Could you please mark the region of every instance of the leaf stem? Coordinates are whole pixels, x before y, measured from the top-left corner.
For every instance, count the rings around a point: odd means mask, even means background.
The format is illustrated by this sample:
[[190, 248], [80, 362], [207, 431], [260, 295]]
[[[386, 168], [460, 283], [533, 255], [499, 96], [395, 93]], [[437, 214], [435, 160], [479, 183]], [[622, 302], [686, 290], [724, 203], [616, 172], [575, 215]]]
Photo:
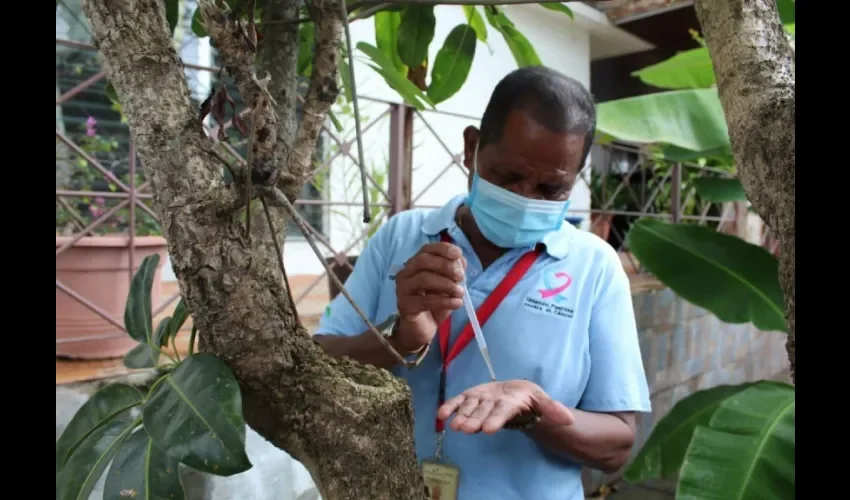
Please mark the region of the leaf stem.
[[177, 363], [181, 362], [182, 360], [179, 354], [176, 344], [176, 339], [177, 333], [175, 333], [171, 338], [171, 344], [174, 351], [176, 357]]
[[148, 394], [145, 399], [146, 402], [154, 392], [157, 387], [169, 376], [169, 373], [165, 373], [154, 382], [148, 392]]
[[195, 341], [197, 332], [197, 328], [195, 324], [194, 325], [194, 320], [193, 318], [193, 323], [189, 341], [189, 346], [188, 348], [189, 356], [192, 356], [194, 353]]

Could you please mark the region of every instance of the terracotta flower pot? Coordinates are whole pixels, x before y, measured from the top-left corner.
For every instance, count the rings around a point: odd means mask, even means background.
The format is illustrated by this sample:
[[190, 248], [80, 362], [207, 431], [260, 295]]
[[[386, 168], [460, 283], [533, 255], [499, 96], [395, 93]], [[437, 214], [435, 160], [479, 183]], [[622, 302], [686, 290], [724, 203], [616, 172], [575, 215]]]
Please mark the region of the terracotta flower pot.
[[[128, 236], [107, 236], [85, 237], [56, 257], [56, 280], [101, 309], [123, 325], [123, 316], [131, 278], [129, 267], [130, 255]], [[100, 359], [121, 357], [137, 344], [127, 335], [106, 339], [90, 339], [68, 342], [69, 340], [95, 336], [115, 335], [122, 333], [120, 329], [57, 287], [56, 292], [56, 356], [83, 359]], [[134, 272], [147, 255], [160, 254], [160, 266], [157, 270], [152, 289], [152, 302], [154, 309], [161, 303], [160, 283], [161, 269], [167, 257], [166, 240], [160, 236], [135, 237]], [[57, 248], [71, 241], [71, 237], [56, 236]]]

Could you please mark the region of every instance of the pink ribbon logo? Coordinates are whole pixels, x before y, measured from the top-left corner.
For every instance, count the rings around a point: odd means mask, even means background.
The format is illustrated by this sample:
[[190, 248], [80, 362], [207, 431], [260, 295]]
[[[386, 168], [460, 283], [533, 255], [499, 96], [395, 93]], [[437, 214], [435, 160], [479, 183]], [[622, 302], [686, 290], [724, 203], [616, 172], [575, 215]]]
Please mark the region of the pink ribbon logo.
[[[543, 280], [546, 288], [538, 290], [542, 299], [548, 299], [560, 294], [569, 288], [573, 280], [570, 275], [565, 272], [558, 272], [554, 273], [544, 273]], [[563, 283], [557, 284], [558, 280], [563, 280]]]

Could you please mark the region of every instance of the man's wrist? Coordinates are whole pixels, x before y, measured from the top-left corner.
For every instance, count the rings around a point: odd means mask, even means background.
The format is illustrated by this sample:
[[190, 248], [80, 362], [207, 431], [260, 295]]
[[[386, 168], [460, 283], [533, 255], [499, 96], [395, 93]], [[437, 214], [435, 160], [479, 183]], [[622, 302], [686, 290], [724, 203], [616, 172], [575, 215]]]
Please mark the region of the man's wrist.
[[424, 349], [429, 345], [425, 344], [414, 347], [406, 346], [399, 338], [399, 333], [401, 328], [402, 320], [399, 318], [393, 327], [388, 339], [388, 341], [393, 348], [400, 354], [405, 357], [420, 353]]

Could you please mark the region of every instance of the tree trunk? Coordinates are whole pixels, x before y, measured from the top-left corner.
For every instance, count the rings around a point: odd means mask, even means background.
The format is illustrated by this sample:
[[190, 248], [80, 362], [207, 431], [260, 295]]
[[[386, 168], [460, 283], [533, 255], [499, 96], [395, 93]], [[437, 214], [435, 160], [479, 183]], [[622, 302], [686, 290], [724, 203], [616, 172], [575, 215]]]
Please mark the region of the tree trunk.
[[[256, 212], [249, 237], [238, 210], [245, 205], [239, 182], [228, 188], [222, 180], [222, 167], [210, 152], [211, 143], [190, 100], [182, 66], [169, 35], [162, 0], [82, 0], [104, 67], [121, 101], [147, 177], [152, 182], [155, 208], [160, 216], [183, 297], [201, 333], [201, 347], [226, 361], [240, 384], [246, 420], [259, 434], [306, 465], [325, 500], [406, 499], [422, 497], [424, 490], [414, 452], [410, 396], [408, 386], [385, 371], [326, 356], [296, 319], [293, 305], [281, 278], [272, 234]], [[781, 279], [786, 295], [789, 329], [789, 356], [794, 370], [794, 61], [777, 19], [774, 0], [698, 0], [696, 6], [712, 56], [742, 182], [755, 207], [778, 237], [781, 247]], [[308, 3], [315, 26], [316, 56], [302, 120], [295, 126], [295, 55], [297, 4], [294, 0], [267, 0], [263, 20], [276, 22], [256, 58], [239, 27], [210, 0], [201, 0], [202, 18], [214, 44], [252, 112], [251, 178], [261, 183], [277, 184], [292, 201], [310, 172], [316, 139], [337, 93], [338, 46], [342, 29], [340, 0], [314, 0]], [[285, 223], [283, 215], [275, 210], [272, 218], [280, 238]], [[270, 78], [270, 84], [256, 77], [254, 59]]]
[[[209, 152], [211, 143], [192, 104], [181, 63], [170, 38], [162, 0], [82, 0], [83, 8], [91, 23], [94, 40], [110, 80], [121, 101], [147, 177], [152, 181], [155, 207], [160, 217], [182, 294], [201, 333], [201, 347], [226, 362], [241, 385], [244, 416], [253, 429], [306, 466], [325, 500], [404, 499], [422, 497], [424, 490], [414, 452], [410, 395], [407, 386], [386, 371], [326, 356], [295, 318], [294, 307], [281, 279], [274, 244], [262, 218], [256, 215], [250, 239], [237, 210], [241, 194], [223, 184], [222, 167]], [[251, 169], [260, 182], [280, 176], [282, 190], [293, 199], [309, 169], [316, 137], [336, 93], [336, 56], [321, 55], [322, 50], [336, 54], [341, 30], [340, 5], [336, 0], [311, 1], [311, 14], [316, 24], [317, 58], [301, 124], [293, 127], [295, 93], [285, 82], [295, 79], [292, 32], [270, 37], [280, 52], [259, 54], [264, 65], [284, 64], [277, 75], [283, 79], [267, 87], [254, 75], [253, 58], [232, 22], [210, 1], [201, 1], [204, 23], [245, 101], [255, 110], [256, 134]], [[276, 1], [273, 15], [296, 16], [295, 2]], [[262, 105], [262, 96], [273, 94], [274, 112]], [[281, 232], [283, 217], [277, 213], [273, 219]], [[262, 133], [263, 127], [275, 127], [275, 134]]]
[[794, 52], [779, 20], [775, 0], [696, 0], [695, 7], [712, 60], [721, 101], [724, 109], [739, 177], [755, 211], [761, 215], [779, 242], [779, 279], [785, 295], [788, 330], [787, 350], [790, 363], [791, 379], [795, 381], [795, 67]]

